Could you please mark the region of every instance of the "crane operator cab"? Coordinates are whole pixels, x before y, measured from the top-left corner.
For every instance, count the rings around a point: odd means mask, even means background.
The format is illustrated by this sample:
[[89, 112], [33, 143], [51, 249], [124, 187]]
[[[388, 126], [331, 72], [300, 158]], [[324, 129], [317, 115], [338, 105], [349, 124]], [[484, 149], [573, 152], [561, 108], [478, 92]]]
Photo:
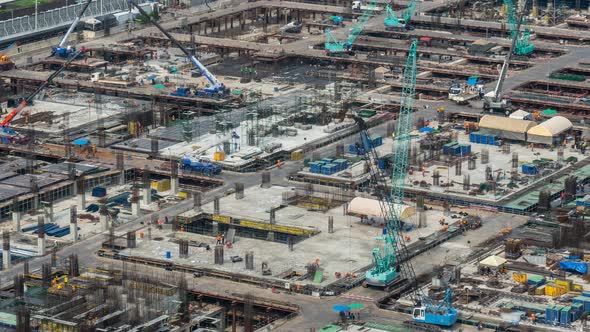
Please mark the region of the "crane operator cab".
[[423, 322], [426, 320], [426, 307], [422, 306], [423, 307], [417, 307], [413, 309], [413, 317], [414, 321]]

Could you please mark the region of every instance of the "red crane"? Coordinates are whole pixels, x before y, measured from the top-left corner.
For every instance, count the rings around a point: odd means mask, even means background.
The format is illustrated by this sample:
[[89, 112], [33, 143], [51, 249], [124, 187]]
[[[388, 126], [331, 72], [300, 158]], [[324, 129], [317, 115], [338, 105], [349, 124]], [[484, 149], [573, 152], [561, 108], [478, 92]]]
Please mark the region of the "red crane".
[[70, 63], [74, 60], [81, 54], [86, 52], [88, 50], [83, 47], [75, 53], [75, 56], [68, 58], [61, 67], [50, 75], [35, 91], [28, 96], [11, 112], [0, 122], [0, 127], [7, 127], [10, 123], [13, 118], [26, 106], [34, 99], [37, 94], [38, 94], [51, 83], [53, 79], [57, 77], [60, 73], [68, 67]]

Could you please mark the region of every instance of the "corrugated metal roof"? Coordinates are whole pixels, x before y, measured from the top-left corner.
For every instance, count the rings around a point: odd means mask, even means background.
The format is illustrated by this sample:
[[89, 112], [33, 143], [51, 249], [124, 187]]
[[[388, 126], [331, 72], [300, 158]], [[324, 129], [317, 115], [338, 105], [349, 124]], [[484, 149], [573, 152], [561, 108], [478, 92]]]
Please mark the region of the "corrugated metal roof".
[[559, 135], [559, 134], [572, 128], [573, 126], [570, 120], [562, 116], [555, 116], [532, 128], [528, 132], [529, 135], [534, 135], [550, 137]]
[[501, 130], [511, 132], [515, 132], [524, 134], [531, 128], [535, 126], [535, 123], [531, 121], [514, 119], [504, 117], [488, 115], [484, 115], [480, 120], [479, 124], [479, 128], [485, 128]]

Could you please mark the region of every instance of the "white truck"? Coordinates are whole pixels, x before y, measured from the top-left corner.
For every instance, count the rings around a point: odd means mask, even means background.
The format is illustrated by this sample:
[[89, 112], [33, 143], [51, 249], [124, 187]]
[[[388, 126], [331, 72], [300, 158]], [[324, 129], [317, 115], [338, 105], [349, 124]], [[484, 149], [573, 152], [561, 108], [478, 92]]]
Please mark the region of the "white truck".
[[468, 84], [472, 82], [470, 82], [469, 80], [468, 83], [463, 85], [458, 83], [453, 83], [448, 91], [448, 99], [455, 102], [460, 105], [468, 104], [469, 101], [473, 99], [480, 98], [484, 93], [484, 86], [481, 84]]

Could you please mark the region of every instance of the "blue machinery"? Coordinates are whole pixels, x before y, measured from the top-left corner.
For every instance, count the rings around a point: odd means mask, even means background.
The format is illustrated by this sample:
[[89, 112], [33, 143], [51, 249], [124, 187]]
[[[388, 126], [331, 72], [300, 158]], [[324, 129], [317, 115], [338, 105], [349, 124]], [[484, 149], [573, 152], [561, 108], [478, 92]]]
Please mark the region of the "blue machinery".
[[387, 31], [400, 31], [413, 30], [409, 23], [414, 12], [416, 7], [416, 3], [412, 0], [408, 5], [408, 6], [403, 12], [399, 19], [389, 3], [386, 7], [386, 18], [384, 19], [384, 23]]
[[327, 55], [336, 56], [349, 55], [353, 54], [352, 50], [352, 46], [361, 33], [364, 29], [369, 19], [377, 6], [375, 2], [371, 2], [358, 20], [356, 25], [352, 28], [350, 34], [345, 42], [338, 41], [332, 34], [330, 29], [326, 29], [326, 41], [324, 45]]
[[93, 0], [88, 0], [74, 19], [72, 23], [67, 31], [60, 41], [57, 47], [53, 47], [51, 55], [60, 58], [71, 58], [75, 53], [77, 58], [83, 54], [81, 53], [77, 53], [75, 47], [71, 46], [66, 46], [67, 41], [70, 35], [74, 30], [77, 26], [81, 18], [82, 17], [92, 1]]
[[157, 28], [177, 47], [186, 55], [191, 62], [206, 78], [211, 85], [198, 92], [198, 94], [209, 96], [217, 96], [222, 95], [227, 93], [225, 85], [218, 80], [203, 64], [199, 62], [197, 58], [193, 55], [182, 45], [174, 38], [158, 23], [139, 6], [132, 0], [128, 0], [128, 4], [137, 8], [140, 13], [141, 14], [149, 18], [150, 22]]

